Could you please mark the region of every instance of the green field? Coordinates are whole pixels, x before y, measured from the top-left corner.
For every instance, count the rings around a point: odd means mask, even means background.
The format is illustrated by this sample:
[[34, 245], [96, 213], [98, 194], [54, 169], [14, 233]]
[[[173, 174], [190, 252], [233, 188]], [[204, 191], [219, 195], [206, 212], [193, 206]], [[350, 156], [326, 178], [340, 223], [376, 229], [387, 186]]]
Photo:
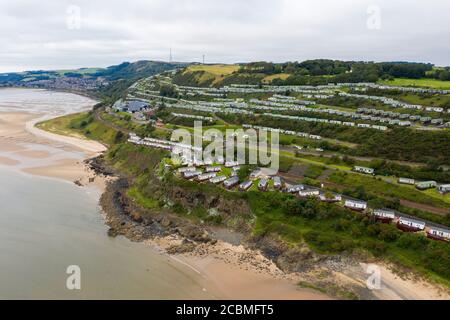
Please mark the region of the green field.
[[279, 73], [279, 74], [270, 75], [265, 77], [262, 81], [264, 82], [262, 83], [270, 83], [274, 80], [276, 79], [287, 80], [285, 79], [289, 78], [290, 74], [283, 73]]
[[404, 86], [421, 87], [437, 89], [450, 89], [450, 81], [444, 81], [433, 79], [411, 79], [397, 78], [393, 80], [388, 80], [378, 81], [379, 84], [397, 86]]
[[73, 114], [65, 116], [39, 123], [36, 126], [41, 129], [50, 132], [61, 135], [71, 136], [83, 139], [89, 139], [102, 142], [103, 143], [109, 145], [113, 144], [117, 138], [117, 132], [101, 123], [94, 120], [94, 118], [92, 114], [85, 112], [83, 113]]
[[215, 65], [192, 65], [186, 68], [183, 74], [191, 74], [195, 75], [196, 80], [199, 84], [208, 83], [213, 85], [223, 80], [228, 76], [239, 70], [241, 66], [235, 65], [230, 65], [219, 64]]
[[220, 64], [216, 65], [194, 65], [187, 67], [185, 72], [189, 72], [204, 71], [211, 74], [218, 76], [223, 75], [228, 75], [239, 70], [240, 67], [237, 65], [227, 65]]

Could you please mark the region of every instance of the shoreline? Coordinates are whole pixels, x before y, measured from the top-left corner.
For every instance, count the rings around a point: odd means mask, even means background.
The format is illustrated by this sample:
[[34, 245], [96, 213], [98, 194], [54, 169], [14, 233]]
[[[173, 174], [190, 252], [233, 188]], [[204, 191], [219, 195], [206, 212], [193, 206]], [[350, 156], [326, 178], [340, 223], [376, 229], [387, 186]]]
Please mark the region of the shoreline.
[[[331, 297], [319, 291], [308, 288], [302, 288], [296, 284], [301, 281], [307, 283], [314, 279], [327, 269], [321, 266], [309, 274], [288, 274], [280, 270], [274, 263], [256, 250], [234, 245], [218, 240], [214, 244], [208, 243], [197, 245], [195, 250], [177, 253], [177, 248], [185, 243], [186, 238], [175, 236], [171, 234], [164, 236], [150, 236], [139, 223], [127, 217], [112, 217], [110, 210], [104, 210], [105, 224], [111, 227], [111, 219], [117, 218], [122, 224], [126, 218], [126, 226], [130, 229], [122, 234], [132, 241], [141, 242], [180, 263], [186, 264], [201, 274], [218, 299], [302, 299], [306, 300], [327, 299]], [[11, 168], [17, 166], [18, 159], [5, 157], [2, 153], [18, 154], [20, 159], [33, 159], [32, 163], [41, 162], [41, 166], [34, 166], [19, 169], [24, 173], [59, 179], [73, 183], [81, 187], [95, 186], [103, 193], [102, 197], [108, 194], [107, 188], [114, 179], [108, 178], [104, 179], [101, 174], [98, 174], [84, 161], [98, 155], [106, 149], [103, 145], [97, 144], [98, 149], [88, 147], [84, 150], [86, 141], [94, 143], [97, 142], [51, 134], [34, 127], [38, 120], [27, 118], [40, 115], [25, 113], [1, 113], [0, 124], [9, 118], [13, 134], [8, 136], [6, 143], [0, 126], [0, 164]], [[364, 298], [371, 299], [450, 299], [448, 294], [440, 292], [435, 287], [418, 281], [409, 281], [401, 279], [386, 267], [382, 265], [383, 277], [388, 281], [383, 292], [376, 292]], [[355, 265], [343, 263], [344, 267], [336, 269], [328, 280], [361, 286], [361, 282], [364, 276], [363, 268]], [[51, 153], [44, 149], [26, 153], [26, 148], [21, 148], [17, 139], [30, 143], [29, 135], [33, 136], [32, 143], [37, 144], [43, 143], [44, 147], [55, 147], [68, 152], [78, 152], [78, 158], [69, 158], [49, 161], [46, 157]], [[20, 122], [25, 125], [25, 132], [19, 128]], [[341, 271], [347, 267], [350, 275]], [[31, 130], [26, 130], [31, 126]]]
[[[45, 117], [41, 114], [22, 112], [6, 112], [0, 114], [0, 165], [8, 169], [17, 170], [23, 173], [76, 184], [80, 187], [87, 188], [93, 187], [101, 193], [105, 192], [108, 182], [115, 179], [96, 174], [85, 161], [99, 155], [106, 150], [105, 146], [93, 141], [61, 136], [38, 129], [34, 125]], [[220, 259], [206, 259], [192, 255], [186, 257], [177, 255], [168, 254], [160, 244], [166, 240], [162, 238], [154, 241], [145, 241], [145, 245], [165, 256], [194, 270], [201, 275], [210, 292], [218, 299], [228, 299], [237, 298], [245, 300], [258, 299], [303, 299], [307, 300], [330, 299], [325, 295], [310, 289], [302, 289], [292, 282], [274, 277], [270, 274], [256, 274], [252, 272], [227, 263]], [[60, 158], [54, 156], [55, 148], [62, 153], [76, 153], [78, 158], [67, 156]], [[225, 278], [229, 280], [225, 282], [216, 280]], [[237, 289], [240, 293], [236, 296]]]

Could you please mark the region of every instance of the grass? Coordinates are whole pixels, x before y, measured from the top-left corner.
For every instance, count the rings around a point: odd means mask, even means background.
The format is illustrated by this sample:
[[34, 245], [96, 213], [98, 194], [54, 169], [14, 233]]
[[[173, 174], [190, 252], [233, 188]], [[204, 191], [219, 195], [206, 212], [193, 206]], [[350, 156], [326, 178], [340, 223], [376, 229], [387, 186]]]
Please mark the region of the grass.
[[211, 74], [216, 76], [227, 75], [231, 74], [239, 70], [241, 68], [237, 65], [229, 65], [220, 64], [216, 65], [194, 65], [187, 67], [185, 72], [191, 72], [204, 71]]
[[86, 113], [76, 113], [78, 114], [73, 114], [56, 118], [36, 124], [39, 129], [60, 135], [70, 136], [78, 138], [85, 138], [85, 136], [79, 132], [76, 131], [70, 128], [70, 124], [74, 121], [78, 121], [79, 119], [83, 119], [86, 115]]
[[230, 65], [219, 64], [215, 65], [194, 65], [190, 66], [185, 69], [184, 74], [194, 73], [201, 72], [201, 74], [196, 76], [198, 84], [209, 84], [213, 85], [218, 83], [225, 79], [228, 76], [239, 70], [241, 68], [237, 65]]
[[378, 83], [386, 85], [399, 86], [404, 86], [423, 87], [437, 89], [450, 89], [450, 81], [444, 81], [433, 79], [411, 79], [397, 78], [393, 80], [389, 80], [379, 81]]
[[280, 74], [276, 74], [267, 76], [261, 81], [264, 83], [270, 83], [274, 80], [277, 79], [286, 80], [290, 75], [291, 74], [281, 73]]
[[404, 199], [415, 202], [442, 208], [449, 208], [448, 203], [441, 198], [434, 197], [419, 191], [412, 187], [405, 186], [401, 186], [395, 183], [391, 183], [371, 177], [358, 174], [339, 172], [335, 172], [328, 177], [329, 181], [349, 188], [353, 188], [357, 186], [363, 186], [368, 193], [385, 198], [393, 198]]
[[136, 186], [132, 187], [127, 191], [127, 195], [134, 200], [138, 204], [143, 207], [147, 209], [154, 209], [159, 207], [159, 204], [157, 200], [147, 197], [141, 194], [141, 193]]
[[92, 140], [99, 141], [105, 144], [110, 145], [116, 142], [116, 136], [117, 132], [113, 129], [101, 123], [94, 121], [93, 115], [87, 112], [84, 112], [60, 117], [39, 123], [36, 126], [41, 129], [52, 133], [85, 139], [87, 138]]

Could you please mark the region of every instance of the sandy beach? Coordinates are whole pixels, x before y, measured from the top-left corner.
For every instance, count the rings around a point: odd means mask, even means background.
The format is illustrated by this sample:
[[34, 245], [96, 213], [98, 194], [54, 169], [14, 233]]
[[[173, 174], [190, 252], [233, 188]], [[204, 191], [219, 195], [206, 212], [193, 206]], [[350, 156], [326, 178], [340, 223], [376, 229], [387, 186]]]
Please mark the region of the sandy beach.
[[106, 150], [105, 146], [93, 141], [83, 140], [70, 137], [59, 136], [40, 130], [33, 125], [42, 118], [43, 115], [27, 113], [0, 113], [0, 165], [5, 165], [13, 169], [20, 170], [26, 173], [53, 178], [61, 179], [72, 182], [78, 181], [82, 185], [94, 185], [102, 189], [104, 188], [105, 180], [100, 177], [96, 177], [94, 173], [86, 167], [82, 160], [93, 157]]
[[[219, 240], [215, 245], [199, 245], [194, 252], [170, 256], [164, 251], [172, 245], [181, 243], [182, 239], [170, 237], [148, 241], [147, 245], [176, 261], [188, 266], [202, 277], [205, 289], [217, 299], [283, 299], [324, 300], [332, 298], [316, 290], [301, 288], [299, 282], [317, 274], [343, 286], [357, 285], [363, 289], [367, 276], [364, 272], [365, 265], [357, 265], [339, 270], [334, 270], [321, 266], [310, 274], [284, 274], [274, 263], [257, 252]], [[18, 170], [24, 173], [58, 179], [77, 184], [80, 188], [87, 187], [94, 187], [101, 191], [105, 188], [107, 181], [90, 170], [83, 161], [105, 151], [106, 147], [98, 142], [72, 137], [61, 136], [42, 131], [34, 126], [46, 114], [21, 112], [0, 112], [0, 165], [13, 170]], [[401, 277], [384, 265], [381, 268], [383, 285], [381, 289], [372, 292], [371, 296], [378, 299], [450, 299], [449, 292], [420, 280]]]
[[[29, 174], [64, 180], [68, 182], [75, 183], [81, 187], [94, 187], [102, 191], [107, 181], [105, 178], [99, 177], [87, 167], [83, 160], [93, 157], [105, 151], [106, 147], [99, 143], [73, 137], [60, 136], [43, 131], [33, 126], [42, 119], [42, 115], [22, 112], [0, 113], [0, 165]], [[281, 272], [269, 261], [261, 256], [261, 265], [272, 264], [267, 272], [262, 272], [244, 264], [238, 261], [225, 261], [225, 255], [236, 257], [245, 252], [245, 255], [254, 257], [253, 253], [245, 251], [244, 247], [238, 247], [222, 242], [222, 250], [218, 250], [215, 255], [210, 255], [201, 257], [197, 255], [183, 256], [173, 256], [169, 258], [190, 267], [203, 278], [205, 290], [218, 299], [300, 299], [304, 300], [331, 299], [327, 295], [308, 289], [302, 289], [296, 285], [295, 281], [283, 277]], [[155, 248], [157, 241], [147, 244]], [[231, 251], [236, 254], [230, 255]]]

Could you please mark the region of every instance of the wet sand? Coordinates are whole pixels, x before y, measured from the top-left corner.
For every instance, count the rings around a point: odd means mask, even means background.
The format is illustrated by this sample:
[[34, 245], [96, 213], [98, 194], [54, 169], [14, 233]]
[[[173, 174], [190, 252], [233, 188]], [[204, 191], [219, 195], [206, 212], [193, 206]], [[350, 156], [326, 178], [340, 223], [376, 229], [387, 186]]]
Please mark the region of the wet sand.
[[[16, 113], [0, 113], [0, 164], [16, 170], [29, 174], [65, 180], [71, 182], [76, 182], [85, 187], [94, 186], [103, 191], [106, 181], [102, 178], [98, 177], [84, 164], [83, 160], [97, 155], [105, 150], [105, 146], [93, 141], [83, 140], [72, 137], [66, 137], [44, 132], [33, 126], [43, 116], [40, 114]], [[318, 299], [330, 299], [326, 295], [306, 289], [300, 289], [295, 282], [275, 276], [273, 272], [262, 272], [246, 268], [237, 262], [226, 262], [216, 257], [172, 256], [172, 260], [185, 265], [199, 274], [204, 281], [203, 285], [210, 294], [217, 299], [301, 299], [305, 300]], [[242, 248], [226, 244], [228, 250], [242, 250]], [[150, 246], [155, 246], [153, 242]]]
[[[97, 142], [52, 134], [36, 128], [34, 124], [44, 117], [45, 113], [9, 112], [0, 112], [0, 165], [29, 174], [76, 182], [82, 186], [94, 186], [103, 191], [106, 182], [86, 167], [82, 160], [99, 155], [106, 147]], [[205, 289], [217, 299], [298, 299], [309, 300], [314, 299], [331, 299], [327, 295], [308, 289], [299, 288], [296, 284], [302, 276], [283, 274], [272, 262], [258, 254], [242, 247], [220, 241], [213, 248], [205, 248], [204, 254], [190, 254], [170, 256], [170, 258], [188, 266], [203, 278]], [[441, 291], [436, 287], [415, 279], [403, 279], [387, 268], [382, 266], [383, 289], [373, 293], [380, 299], [450, 299], [448, 293]], [[344, 273], [334, 274], [336, 281], [361, 283], [365, 278], [362, 267]], [[160, 239], [147, 244], [152, 247], [163, 249], [180, 239]]]
[[86, 167], [83, 160], [97, 155], [106, 150], [106, 147], [99, 143], [92, 141], [77, 139], [70, 137], [57, 136], [43, 131], [33, 126], [37, 121], [42, 118], [42, 115], [29, 113], [0, 113], [0, 165], [6, 165], [11, 168], [19, 170], [26, 173], [42, 176], [60, 179], [73, 182], [78, 181], [83, 185], [93, 184], [103, 189], [105, 183], [104, 179], [95, 176], [95, 174]]

